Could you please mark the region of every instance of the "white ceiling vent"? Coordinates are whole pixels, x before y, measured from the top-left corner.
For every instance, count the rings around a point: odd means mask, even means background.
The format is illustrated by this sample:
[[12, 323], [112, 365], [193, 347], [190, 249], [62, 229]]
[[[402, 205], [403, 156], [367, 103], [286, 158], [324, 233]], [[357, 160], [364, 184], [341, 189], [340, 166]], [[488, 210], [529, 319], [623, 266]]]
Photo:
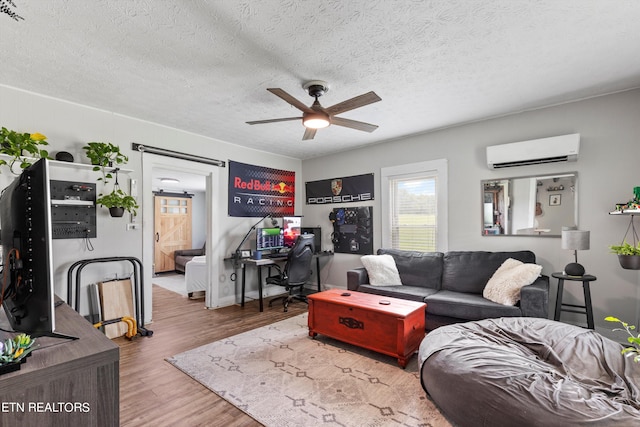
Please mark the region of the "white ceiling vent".
[[495, 169], [548, 163], [576, 161], [579, 153], [580, 138], [580, 134], [571, 134], [559, 136], [532, 140], [491, 146], [486, 147], [487, 164], [490, 169]]

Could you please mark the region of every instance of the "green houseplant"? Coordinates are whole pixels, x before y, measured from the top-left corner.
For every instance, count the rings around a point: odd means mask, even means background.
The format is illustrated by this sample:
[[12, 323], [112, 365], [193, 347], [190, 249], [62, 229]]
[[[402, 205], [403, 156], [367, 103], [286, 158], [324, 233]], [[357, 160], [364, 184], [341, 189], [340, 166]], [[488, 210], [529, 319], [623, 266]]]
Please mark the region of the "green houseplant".
[[636, 329], [634, 325], [630, 325], [613, 316], [609, 316], [604, 319], [607, 321], [620, 323], [623, 328], [617, 328], [612, 331], [624, 331], [628, 334], [627, 341], [632, 345], [627, 347], [622, 350], [622, 354], [631, 353], [635, 353], [634, 358], [633, 357], [634, 362], [640, 362], [640, 334], [636, 335], [632, 332]]
[[610, 245], [611, 252], [617, 254], [620, 264], [622, 268], [636, 270], [640, 270], [640, 240], [635, 246], [629, 243], [625, 240], [622, 244], [618, 245]]
[[138, 206], [135, 198], [127, 194], [117, 186], [115, 186], [112, 192], [108, 194], [99, 196], [96, 201], [96, 204], [100, 205], [109, 209], [112, 217], [121, 217], [126, 210], [136, 216], [137, 212]]
[[48, 145], [45, 135], [38, 133], [21, 133], [2, 127], [0, 131], [0, 153], [9, 156], [9, 160], [0, 159], [0, 166], [4, 165], [8, 165], [12, 172], [14, 164], [18, 163], [22, 170], [32, 164], [24, 156], [30, 157], [35, 159], [44, 158], [49, 158], [48, 152], [41, 147]]
[[102, 178], [98, 178], [98, 180], [103, 180], [105, 184], [108, 178], [109, 179], [113, 177], [111, 173], [106, 170], [107, 167], [115, 167], [118, 165], [125, 164], [129, 158], [120, 151], [120, 147], [114, 144], [106, 142], [90, 142], [83, 146], [86, 155], [94, 166], [93, 171], [102, 171]]
[[[94, 166], [93, 171], [102, 171], [102, 177], [98, 178], [98, 181], [102, 181], [105, 186], [109, 180], [115, 176], [115, 183], [111, 192], [107, 194], [99, 194], [95, 204], [108, 208], [112, 217], [122, 217], [125, 211], [137, 216], [138, 205], [135, 198], [127, 194], [119, 187], [118, 180], [118, 166], [128, 162], [128, 157], [120, 151], [120, 147], [114, 144], [106, 142], [89, 142], [83, 147], [86, 155]], [[108, 172], [107, 168], [114, 168]]]

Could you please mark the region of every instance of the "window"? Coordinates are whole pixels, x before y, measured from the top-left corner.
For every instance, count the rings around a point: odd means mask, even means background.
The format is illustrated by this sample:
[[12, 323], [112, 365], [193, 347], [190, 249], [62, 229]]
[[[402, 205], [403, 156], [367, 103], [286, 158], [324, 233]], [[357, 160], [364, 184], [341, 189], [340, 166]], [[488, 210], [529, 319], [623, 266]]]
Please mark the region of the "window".
[[406, 250], [427, 251], [447, 251], [447, 204], [446, 200], [447, 176], [447, 160], [438, 160], [386, 168], [382, 168], [382, 204], [383, 208], [382, 243], [383, 247]]

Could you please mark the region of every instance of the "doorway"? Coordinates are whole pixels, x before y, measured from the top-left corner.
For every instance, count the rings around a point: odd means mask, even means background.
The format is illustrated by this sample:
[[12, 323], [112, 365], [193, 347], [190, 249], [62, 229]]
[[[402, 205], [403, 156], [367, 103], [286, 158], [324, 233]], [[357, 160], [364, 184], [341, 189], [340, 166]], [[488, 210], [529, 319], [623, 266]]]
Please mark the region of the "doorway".
[[[193, 199], [191, 208], [193, 217], [191, 222], [200, 224], [201, 232], [198, 236], [205, 241], [192, 241], [191, 244], [201, 248], [205, 243], [208, 248], [213, 248], [206, 253], [207, 275], [207, 289], [204, 303], [206, 308], [218, 307], [219, 299], [218, 283], [211, 279], [218, 277], [219, 262], [213, 260], [221, 259], [218, 248], [211, 243], [218, 240], [219, 231], [217, 225], [219, 213], [213, 203], [214, 195], [219, 193], [220, 168], [186, 160], [169, 158], [157, 155], [144, 153], [142, 157], [142, 194], [144, 206], [149, 207], [142, 212], [143, 220], [143, 249], [144, 281], [145, 293], [144, 297], [145, 311], [145, 322], [151, 321], [153, 277], [155, 257], [155, 226], [154, 221], [155, 209], [150, 208], [155, 206], [155, 196], [153, 192], [159, 190], [157, 185], [154, 189], [153, 181], [154, 173], [158, 170], [175, 172], [175, 174], [191, 175], [202, 182], [204, 191], [197, 205]], [[165, 186], [167, 192], [182, 192], [182, 189], [172, 188]]]

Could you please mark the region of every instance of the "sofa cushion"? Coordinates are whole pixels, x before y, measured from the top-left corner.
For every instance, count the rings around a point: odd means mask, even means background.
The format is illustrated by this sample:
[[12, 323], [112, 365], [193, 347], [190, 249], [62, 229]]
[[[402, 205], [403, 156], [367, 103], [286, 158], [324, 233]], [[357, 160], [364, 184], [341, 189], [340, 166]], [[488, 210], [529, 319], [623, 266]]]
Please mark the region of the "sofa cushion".
[[391, 286], [379, 287], [366, 284], [358, 287], [357, 291], [361, 292], [370, 293], [383, 296], [409, 300], [420, 302], [424, 302], [424, 298], [439, 291], [429, 288], [402, 285], [400, 286]]
[[427, 315], [431, 314], [469, 320], [479, 320], [487, 318], [491, 318], [521, 316], [521, 310], [515, 306], [508, 306], [496, 303], [482, 297], [482, 295], [442, 290], [434, 294], [427, 296], [424, 300], [427, 305]]
[[444, 254], [439, 252], [428, 252], [408, 251], [392, 249], [380, 249], [376, 252], [380, 255], [385, 254], [391, 255], [394, 258], [402, 284], [407, 286], [424, 287], [439, 290], [440, 289], [443, 267], [443, 260]]
[[453, 251], [444, 255], [444, 260], [442, 276], [442, 285], [441, 289], [452, 291], [477, 294], [481, 295], [488, 281], [495, 272], [509, 257], [525, 263], [535, 263], [535, 255], [532, 251], [498, 252], [470, 251], [458, 252]]
[[361, 257], [361, 261], [367, 271], [369, 278], [369, 283], [374, 286], [398, 286], [402, 284], [394, 259], [391, 255], [366, 255]]
[[483, 297], [500, 304], [507, 305], [515, 305], [520, 299], [521, 288], [534, 282], [541, 272], [542, 266], [530, 263], [526, 264], [514, 259], [508, 258], [498, 269], [492, 276], [483, 291]]

